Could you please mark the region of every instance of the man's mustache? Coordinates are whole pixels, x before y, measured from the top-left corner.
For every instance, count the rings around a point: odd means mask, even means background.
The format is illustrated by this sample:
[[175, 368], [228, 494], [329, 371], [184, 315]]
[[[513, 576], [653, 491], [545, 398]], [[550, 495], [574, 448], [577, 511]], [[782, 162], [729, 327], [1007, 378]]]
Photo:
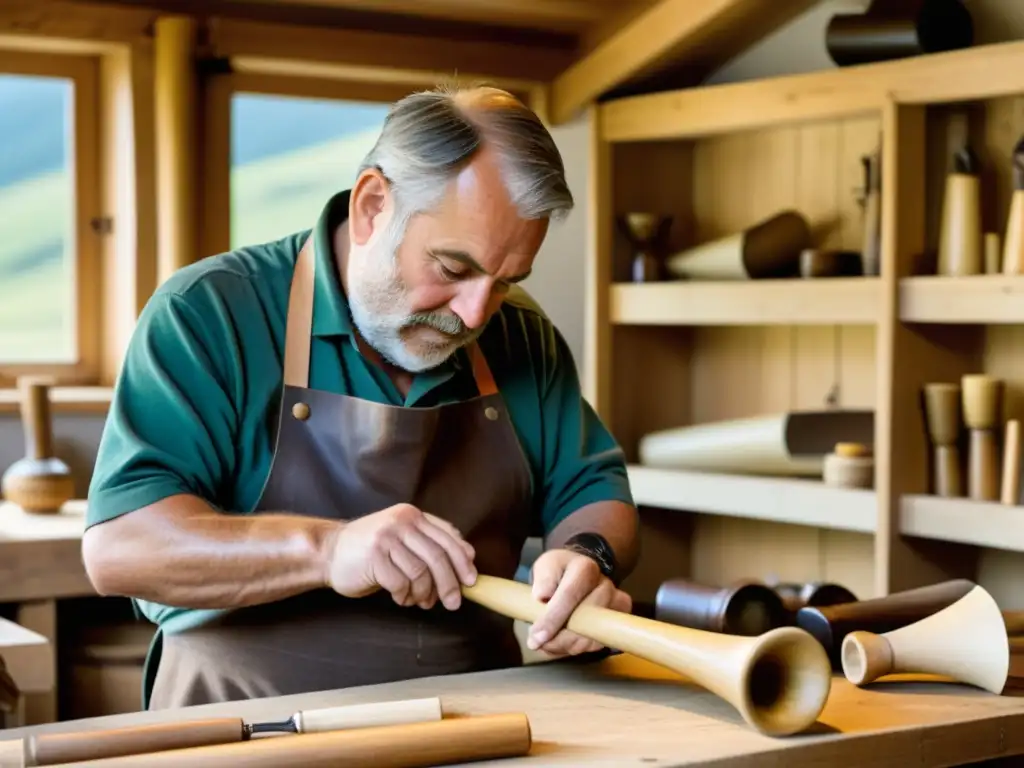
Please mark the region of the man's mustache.
[[420, 312], [410, 315], [403, 323], [403, 327], [420, 326], [428, 326], [447, 335], [459, 338], [468, 334], [468, 328], [459, 316], [453, 314], [427, 313]]

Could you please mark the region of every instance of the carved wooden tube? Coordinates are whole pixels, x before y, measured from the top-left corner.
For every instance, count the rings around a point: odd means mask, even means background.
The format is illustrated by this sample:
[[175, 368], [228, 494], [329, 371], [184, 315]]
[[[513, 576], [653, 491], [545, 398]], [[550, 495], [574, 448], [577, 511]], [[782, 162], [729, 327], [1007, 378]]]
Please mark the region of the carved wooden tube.
[[857, 685], [866, 685], [884, 676], [895, 673], [928, 674], [939, 675], [998, 694], [1003, 691], [1009, 674], [1010, 646], [1003, 615], [994, 599], [981, 586], [975, 586], [971, 591], [949, 606], [925, 618], [896, 630], [881, 634], [862, 631], [851, 632], [844, 639], [842, 647], [842, 670], [849, 681]]
[[657, 620], [692, 628], [735, 635], [756, 636], [787, 623], [786, 611], [781, 598], [774, 590], [757, 581], [743, 581], [721, 588], [712, 587], [682, 579], [671, 579], [660, 584], [655, 601], [655, 616]]
[[[154, 724], [105, 730], [47, 734], [32, 736], [25, 740], [20, 766], [44, 766], [185, 748], [246, 741], [254, 734], [271, 733], [317, 733], [367, 727], [438, 721], [443, 718], [440, 699], [426, 698], [342, 706], [297, 712], [286, 721], [249, 724], [238, 718], [223, 718]], [[7, 768], [7, 764], [0, 759], [0, 768]]]
[[933, 453], [931, 487], [931, 493], [945, 497], [958, 497], [963, 495], [963, 483], [958, 442], [962, 423], [962, 398], [960, 385], [952, 383], [936, 382], [926, 384], [923, 389], [923, 401], [926, 429]]
[[976, 585], [972, 581], [960, 579], [942, 582], [937, 584], [866, 600], [821, 607], [806, 607], [798, 610], [796, 623], [815, 637], [827, 652], [835, 669], [841, 668], [841, 649], [844, 638], [853, 631], [888, 632], [918, 621], [947, 607], [964, 596]]
[[525, 713], [509, 713], [370, 727], [298, 735], [282, 738], [265, 738], [229, 744], [219, 744], [61, 764], [63, 768], [179, 768], [184, 765], [190, 768], [278, 768], [282, 766], [301, 766], [305, 768], [334, 768], [342, 764], [348, 768], [413, 768], [528, 755], [532, 742], [530, 725]]
[[[683, 627], [586, 604], [577, 607], [567, 622], [568, 629], [613, 649], [617, 649], [676, 671], [730, 703], [754, 729], [769, 735], [787, 735], [803, 731], [814, 723], [826, 704], [831, 685], [831, 665], [821, 646], [809, 634], [794, 627], [781, 627], [754, 638], [721, 634]], [[532, 623], [542, 616], [547, 606], [533, 598], [530, 586], [502, 578], [480, 575], [474, 585], [461, 588], [465, 598], [508, 617]]]

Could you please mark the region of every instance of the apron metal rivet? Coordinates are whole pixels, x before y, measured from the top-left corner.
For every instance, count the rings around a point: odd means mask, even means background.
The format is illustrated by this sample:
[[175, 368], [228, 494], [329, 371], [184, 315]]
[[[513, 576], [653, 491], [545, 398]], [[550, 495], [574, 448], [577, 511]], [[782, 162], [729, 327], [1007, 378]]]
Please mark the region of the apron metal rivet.
[[493, 421], [498, 419], [498, 411], [493, 407], [488, 406], [484, 411], [486, 418]]
[[310, 413], [310, 409], [308, 405], [304, 403], [296, 403], [292, 408], [293, 415], [296, 419], [304, 421], [309, 418]]

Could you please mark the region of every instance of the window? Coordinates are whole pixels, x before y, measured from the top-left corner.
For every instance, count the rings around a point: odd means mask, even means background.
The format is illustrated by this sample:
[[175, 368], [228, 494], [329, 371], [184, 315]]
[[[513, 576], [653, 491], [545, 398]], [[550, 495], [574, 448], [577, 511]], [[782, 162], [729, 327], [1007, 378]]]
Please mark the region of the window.
[[354, 184], [359, 164], [375, 142], [390, 105], [385, 102], [369, 102], [242, 92], [232, 94], [231, 108], [230, 245], [236, 247], [267, 241], [313, 227], [328, 198]]
[[86, 382], [94, 376], [98, 345], [96, 246], [90, 225], [98, 202], [98, 152], [96, 62], [87, 58], [0, 52], [0, 207], [0, 386], [8, 386], [18, 374], [32, 372], [54, 373], [56, 380]]

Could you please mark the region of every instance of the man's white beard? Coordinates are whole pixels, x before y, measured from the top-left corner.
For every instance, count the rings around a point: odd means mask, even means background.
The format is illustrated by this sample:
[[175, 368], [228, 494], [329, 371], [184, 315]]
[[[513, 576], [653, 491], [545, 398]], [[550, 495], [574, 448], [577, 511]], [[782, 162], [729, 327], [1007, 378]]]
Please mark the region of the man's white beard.
[[[437, 313], [411, 313], [408, 309], [407, 293], [398, 270], [395, 251], [385, 239], [367, 253], [366, 258], [349, 266], [348, 302], [354, 323], [365, 341], [390, 363], [408, 372], [415, 373], [435, 368], [446, 360], [459, 348], [476, 339], [483, 328], [468, 330], [456, 315]], [[443, 343], [426, 345], [421, 342], [422, 352], [416, 354], [407, 347], [402, 335], [403, 329], [424, 325], [431, 326], [452, 336]]]

